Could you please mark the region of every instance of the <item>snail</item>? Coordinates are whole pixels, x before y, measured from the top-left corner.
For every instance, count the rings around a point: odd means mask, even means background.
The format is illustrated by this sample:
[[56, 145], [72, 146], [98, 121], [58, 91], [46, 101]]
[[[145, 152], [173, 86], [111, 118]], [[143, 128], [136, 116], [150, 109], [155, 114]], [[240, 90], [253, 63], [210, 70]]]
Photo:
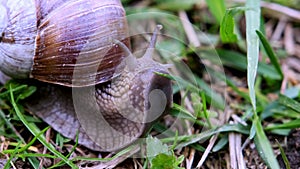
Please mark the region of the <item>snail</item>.
[[169, 111], [172, 103], [172, 91], [171, 80], [156, 73], [168, 74], [167, 66], [160, 64], [152, 59], [158, 28], [154, 32], [148, 49], [143, 57], [139, 58], [134, 57], [130, 51], [130, 40], [128, 36], [128, 27], [125, 12], [119, 0], [54, 0], [50, 1], [42, 0], [0, 0], [0, 7], [0, 71], [11, 78], [18, 79], [26, 79], [26, 82], [37, 86], [37, 91], [24, 102], [28, 109], [47, 123], [64, 136], [74, 140], [78, 134], [78, 143], [96, 151], [115, 151], [123, 148], [135, 142], [148, 131], [153, 123]]

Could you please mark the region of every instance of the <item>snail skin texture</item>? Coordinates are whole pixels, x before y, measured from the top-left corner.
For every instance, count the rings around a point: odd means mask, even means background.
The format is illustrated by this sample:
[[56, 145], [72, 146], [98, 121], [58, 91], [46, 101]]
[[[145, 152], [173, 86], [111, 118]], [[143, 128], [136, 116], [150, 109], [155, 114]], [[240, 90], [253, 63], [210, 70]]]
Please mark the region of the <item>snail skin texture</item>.
[[43, 0], [0, 0], [0, 66], [0, 82], [4, 83], [8, 79], [4, 75], [37, 86], [37, 91], [24, 102], [29, 111], [35, 114], [64, 136], [75, 140], [78, 132], [78, 143], [96, 151], [115, 151], [123, 148], [135, 142], [147, 132], [153, 123], [169, 111], [172, 103], [172, 91], [171, 80], [156, 73], [169, 74], [166, 66], [152, 60], [153, 53], [159, 27], [154, 32], [148, 49], [143, 57], [139, 58], [134, 57], [130, 51], [130, 42], [125, 12], [119, 0], [53, 0], [49, 1]]

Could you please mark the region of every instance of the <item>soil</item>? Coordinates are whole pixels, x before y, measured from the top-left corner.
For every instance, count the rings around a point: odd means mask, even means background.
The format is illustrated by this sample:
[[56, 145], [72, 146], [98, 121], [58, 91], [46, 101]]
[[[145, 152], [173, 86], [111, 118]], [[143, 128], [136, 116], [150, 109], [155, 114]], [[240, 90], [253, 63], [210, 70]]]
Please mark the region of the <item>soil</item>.
[[[300, 128], [293, 130], [291, 134], [288, 136], [287, 141], [287, 145], [284, 149], [284, 151], [287, 157], [290, 164], [291, 169], [300, 169]], [[284, 162], [281, 156], [278, 156], [278, 160], [282, 169], [286, 169]]]

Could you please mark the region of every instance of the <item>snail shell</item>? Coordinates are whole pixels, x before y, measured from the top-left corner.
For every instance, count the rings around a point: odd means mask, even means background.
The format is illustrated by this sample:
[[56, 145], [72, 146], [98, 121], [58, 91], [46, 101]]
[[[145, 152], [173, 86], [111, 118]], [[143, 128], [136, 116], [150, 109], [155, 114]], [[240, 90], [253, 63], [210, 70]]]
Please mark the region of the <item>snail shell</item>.
[[26, 78], [33, 78], [28, 83], [38, 86], [37, 92], [25, 101], [27, 108], [41, 118], [64, 136], [75, 140], [78, 131], [78, 143], [96, 151], [114, 151], [122, 148], [134, 142], [148, 130], [152, 123], [156, 121], [170, 109], [172, 101], [172, 89], [170, 80], [155, 73], [168, 73], [166, 67], [152, 60], [152, 56], [156, 40], [157, 32], [153, 36], [149, 47], [143, 57], [138, 59], [133, 56], [129, 50], [129, 43], [127, 23], [124, 10], [119, 0], [53, 0], [49, 1], [43, 0], [1, 0], [0, 5], [1, 12], [0, 21], [1, 40], [0, 45], [0, 70], [10, 77], [19, 79]]
[[[13, 78], [33, 78], [41, 81], [68, 86], [88, 86], [104, 82], [110, 80], [115, 72], [115, 68], [122, 60], [125, 57], [123, 51], [115, 45], [112, 40], [119, 40], [129, 46], [127, 22], [125, 16], [125, 12], [119, 0], [53, 0], [49, 1], [43, 0], [2, 0], [1, 3], [0, 31], [1, 29], [0, 59], [1, 71]], [[74, 70], [79, 73], [74, 74]]]

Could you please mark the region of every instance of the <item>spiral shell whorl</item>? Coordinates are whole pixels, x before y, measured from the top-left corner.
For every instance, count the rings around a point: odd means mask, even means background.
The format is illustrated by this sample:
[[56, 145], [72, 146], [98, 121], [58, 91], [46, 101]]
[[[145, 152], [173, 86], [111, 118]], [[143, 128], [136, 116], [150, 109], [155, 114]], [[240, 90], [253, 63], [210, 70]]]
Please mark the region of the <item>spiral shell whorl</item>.
[[0, 3], [0, 11], [2, 11], [1, 15], [0, 16], [0, 38], [2, 38], [2, 33], [7, 26], [8, 22], [8, 17], [7, 19], [8, 15], [7, 14], [6, 3], [7, 2], [3, 1], [1, 2]]
[[27, 1], [19, 0], [12, 1], [2, 1], [1, 6], [1, 24], [0, 29], [1, 33], [0, 50], [0, 70], [11, 77], [16, 78], [28, 78], [31, 70], [33, 60], [34, 48], [34, 44], [36, 33], [36, 22], [34, 22], [36, 17], [35, 12], [34, 2], [31, 0]]
[[114, 74], [116, 66], [121, 62], [125, 55], [121, 49], [113, 45], [112, 39], [116, 39], [124, 43], [129, 46], [127, 22], [125, 16], [125, 12], [119, 0], [53, 0], [49, 1], [43, 0], [10, 0], [1, 2], [1, 8], [5, 8], [5, 11], [1, 11], [1, 18], [7, 19], [7, 24], [1, 24], [0, 29], [3, 29], [0, 44], [0, 62], [1, 66], [0, 71], [14, 78], [26, 78], [30, 77], [41, 81], [73, 87], [91, 86], [97, 84], [105, 82], [110, 80]]

